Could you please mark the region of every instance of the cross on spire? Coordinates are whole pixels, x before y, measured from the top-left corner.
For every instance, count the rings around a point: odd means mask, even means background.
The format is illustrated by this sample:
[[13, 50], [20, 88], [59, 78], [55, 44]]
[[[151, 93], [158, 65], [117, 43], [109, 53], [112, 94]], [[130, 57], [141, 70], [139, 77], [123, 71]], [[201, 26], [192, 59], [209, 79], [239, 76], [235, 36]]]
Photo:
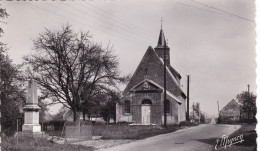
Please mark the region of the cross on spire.
[[162, 22], [164, 21], [162, 17], [161, 16], [161, 21], [160, 19], [161, 25], [161, 30], [162, 28]]

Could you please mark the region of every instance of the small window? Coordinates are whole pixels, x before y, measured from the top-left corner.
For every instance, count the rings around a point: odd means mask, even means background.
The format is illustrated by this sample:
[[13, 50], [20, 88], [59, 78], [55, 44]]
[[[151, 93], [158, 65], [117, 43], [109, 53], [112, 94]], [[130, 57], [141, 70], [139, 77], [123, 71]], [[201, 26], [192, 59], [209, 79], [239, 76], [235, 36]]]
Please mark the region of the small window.
[[170, 115], [170, 101], [168, 100], [167, 99], [165, 103], [166, 109], [166, 113], [169, 113]]
[[130, 113], [130, 102], [131, 101], [127, 100], [125, 102], [125, 113]]

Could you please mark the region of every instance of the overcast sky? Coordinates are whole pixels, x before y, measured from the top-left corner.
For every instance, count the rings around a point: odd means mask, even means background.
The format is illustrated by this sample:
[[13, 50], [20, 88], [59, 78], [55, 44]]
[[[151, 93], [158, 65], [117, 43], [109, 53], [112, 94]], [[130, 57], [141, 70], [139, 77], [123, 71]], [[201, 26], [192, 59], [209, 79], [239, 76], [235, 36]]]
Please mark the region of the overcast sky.
[[122, 74], [133, 74], [145, 52], [149, 46], [155, 47], [157, 43], [160, 29], [160, 21], [163, 16], [163, 29], [170, 48], [171, 65], [181, 74], [182, 78], [181, 82], [183, 86], [182, 89], [186, 93], [187, 74], [191, 76], [190, 93], [191, 102], [200, 102], [203, 111], [208, 115], [217, 115], [217, 100], [220, 104], [220, 109], [230, 101], [235, 98], [238, 93], [247, 90], [247, 84], [250, 84], [251, 91], [256, 92], [256, 76], [255, 71], [256, 67], [255, 58], [255, 24], [254, 20], [255, 11], [254, 0], [180, 0], [134, 1], [130, 0], [112, 1], [105, 0], [101, 1], [75, 1], [71, 2], [49, 1], [40, 1], [36, 2], [22, 1], [3, 2], [1, 7], [6, 8], [10, 16], [6, 19], [7, 25], [3, 25], [5, 34], [2, 40], [7, 43], [9, 48], [8, 53], [15, 64], [23, 63], [22, 57], [32, 52], [32, 39], [36, 38], [38, 34], [44, 31], [44, 28], [53, 29], [59, 29], [63, 25], [69, 23], [75, 31], [89, 31], [95, 41], [107, 45], [109, 42], [114, 45], [115, 53], [118, 57], [120, 62], [120, 70]]

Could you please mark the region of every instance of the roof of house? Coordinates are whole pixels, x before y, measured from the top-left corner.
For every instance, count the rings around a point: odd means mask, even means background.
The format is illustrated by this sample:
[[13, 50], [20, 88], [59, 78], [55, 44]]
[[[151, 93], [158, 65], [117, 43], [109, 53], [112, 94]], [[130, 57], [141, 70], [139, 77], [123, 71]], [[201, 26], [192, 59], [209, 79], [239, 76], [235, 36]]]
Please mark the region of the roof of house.
[[240, 106], [233, 98], [229, 103], [220, 110], [220, 113], [228, 109], [240, 108]]

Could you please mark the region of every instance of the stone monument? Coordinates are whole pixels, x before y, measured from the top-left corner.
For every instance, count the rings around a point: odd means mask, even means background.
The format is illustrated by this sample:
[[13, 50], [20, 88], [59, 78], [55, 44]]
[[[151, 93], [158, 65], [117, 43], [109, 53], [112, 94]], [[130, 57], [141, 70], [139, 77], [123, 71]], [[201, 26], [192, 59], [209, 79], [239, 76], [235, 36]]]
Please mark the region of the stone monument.
[[37, 133], [41, 133], [41, 126], [39, 123], [39, 112], [40, 108], [38, 104], [37, 87], [37, 81], [33, 79], [32, 79], [28, 81], [27, 96], [26, 101], [26, 105], [23, 107], [24, 111], [24, 123], [22, 127], [22, 132], [28, 132]]

